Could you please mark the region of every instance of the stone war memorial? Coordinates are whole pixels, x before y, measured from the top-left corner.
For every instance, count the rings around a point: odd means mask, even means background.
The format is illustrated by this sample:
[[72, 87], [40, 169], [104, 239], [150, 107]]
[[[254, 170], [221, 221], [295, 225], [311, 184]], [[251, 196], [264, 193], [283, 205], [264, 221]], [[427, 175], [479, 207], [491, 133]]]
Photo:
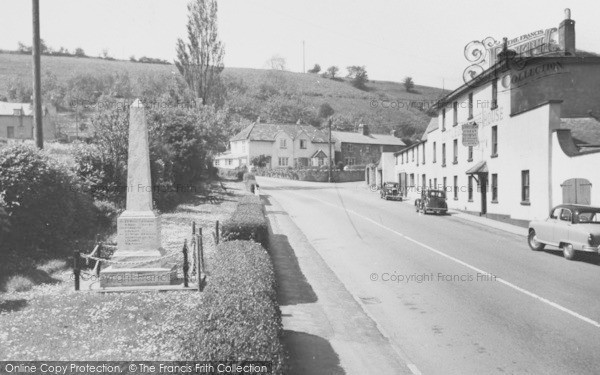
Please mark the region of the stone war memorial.
[[161, 218], [153, 210], [151, 174], [149, 152], [148, 131], [144, 106], [140, 100], [136, 99], [130, 107], [127, 176], [126, 209], [117, 219], [117, 247], [111, 258], [105, 261], [110, 265], [100, 272], [100, 288], [113, 288], [151, 286], [169, 286], [177, 283], [177, 260], [176, 255], [181, 255], [181, 251], [168, 255], [161, 245]]

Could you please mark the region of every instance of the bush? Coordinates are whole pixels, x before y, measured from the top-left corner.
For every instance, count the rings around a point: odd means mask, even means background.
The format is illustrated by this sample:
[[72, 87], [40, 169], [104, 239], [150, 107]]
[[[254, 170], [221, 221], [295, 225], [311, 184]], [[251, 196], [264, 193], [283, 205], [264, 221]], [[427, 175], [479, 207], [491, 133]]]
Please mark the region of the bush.
[[262, 202], [259, 196], [253, 195], [245, 195], [240, 198], [238, 205], [256, 205], [261, 207], [262, 209]]
[[121, 211], [115, 203], [108, 201], [97, 200], [93, 202], [97, 211], [97, 216], [99, 225], [105, 228], [116, 228], [116, 221]]
[[47, 156], [45, 152], [23, 144], [0, 149], [0, 192], [4, 193], [5, 209], [8, 214], [11, 228], [7, 241], [10, 245], [21, 249], [50, 248], [62, 249], [67, 241], [89, 234], [96, 226], [96, 213], [91, 198], [82, 192], [90, 188], [82, 186], [66, 166]]
[[262, 203], [256, 202], [251, 202], [251, 198], [245, 198], [244, 202], [239, 203], [230, 218], [224, 221], [222, 227], [222, 237], [225, 241], [240, 240], [250, 240], [261, 243], [266, 249], [268, 245], [268, 224], [264, 214]]
[[227, 169], [225, 168], [217, 168], [217, 176], [222, 179], [242, 181], [244, 175], [246, 171], [246, 168]]
[[217, 247], [212, 269], [210, 282], [204, 292], [203, 303], [208, 308], [198, 310], [197, 320], [198, 324], [190, 325], [192, 332], [190, 339], [180, 343], [182, 358], [202, 358], [206, 360], [235, 361], [268, 361], [273, 363], [272, 373], [277, 375], [286, 373], [286, 356], [280, 339], [282, 332], [281, 313], [276, 299], [275, 276], [271, 261], [265, 249], [254, 243], [243, 241], [223, 242]]
[[20, 275], [16, 275], [9, 278], [4, 287], [7, 292], [19, 292], [28, 291], [32, 289], [34, 285], [34, 282], [28, 278]]

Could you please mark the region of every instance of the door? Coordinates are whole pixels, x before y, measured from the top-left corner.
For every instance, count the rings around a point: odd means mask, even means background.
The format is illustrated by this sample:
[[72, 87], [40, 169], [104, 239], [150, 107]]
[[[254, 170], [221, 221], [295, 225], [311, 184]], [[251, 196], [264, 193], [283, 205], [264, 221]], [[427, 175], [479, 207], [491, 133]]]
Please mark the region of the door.
[[568, 242], [569, 238], [568, 234], [572, 225], [572, 214], [571, 210], [567, 208], [563, 208], [557, 221], [554, 231], [553, 242], [558, 245], [562, 242]]
[[479, 174], [480, 187], [481, 197], [481, 215], [485, 215], [487, 212], [487, 174]]
[[576, 178], [567, 180], [562, 184], [561, 184], [563, 196], [563, 204], [576, 204], [591, 205], [591, 183], [587, 179], [579, 178]]
[[405, 173], [400, 173], [399, 176], [399, 188], [400, 194], [404, 197], [406, 197], [407, 193], [407, 174]]

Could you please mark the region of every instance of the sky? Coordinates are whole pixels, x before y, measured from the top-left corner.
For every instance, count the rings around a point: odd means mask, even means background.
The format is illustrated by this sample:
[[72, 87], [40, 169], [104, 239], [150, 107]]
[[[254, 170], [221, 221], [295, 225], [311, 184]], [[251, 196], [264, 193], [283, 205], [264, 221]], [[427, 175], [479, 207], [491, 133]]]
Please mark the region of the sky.
[[[576, 24], [577, 48], [600, 53], [600, 1], [530, 0], [478, 1], [474, 0], [436, 1], [370, 0], [218, 0], [219, 35], [225, 46], [225, 67], [266, 68], [268, 59], [275, 55], [285, 57], [288, 71], [301, 72], [317, 63], [324, 69], [332, 65], [338, 66], [344, 75], [347, 65], [365, 65], [370, 79], [396, 81], [410, 75], [416, 84], [454, 89], [461, 84], [463, 71], [469, 65], [464, 56], [464, 48], [470, 42], [491, 36], [498, 40], [504, 37], [512, 38], [541, 29], [557, 27], [564, 18], [564, 9], [569, 7]], [[41, 0], [41, 35], [48, 45], [56, 49], [62, 46], [71, 50], [81, 46], [89, 56], [99, 56], [104, 49], [117, 59], [146, 56], [174, 61], [176, 39], [186, 36], [187, 0]], [[0, 49], [16, 49], [18, 41], [31, 45], [31, 0], [0, 0]], [[305, 62], [303, 67], [303, 41]]]

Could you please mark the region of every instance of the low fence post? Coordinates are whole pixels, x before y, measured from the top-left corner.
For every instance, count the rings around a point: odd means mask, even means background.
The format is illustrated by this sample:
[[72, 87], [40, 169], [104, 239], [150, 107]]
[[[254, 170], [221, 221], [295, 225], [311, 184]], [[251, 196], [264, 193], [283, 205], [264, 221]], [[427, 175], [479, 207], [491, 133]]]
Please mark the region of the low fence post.
[[188, 273], [189, 267], [188, 260], [188, 256], [187, 239], [185, 239], [182, 251], [183, 253], [183, 269], [184, 283], [184, 287], [188, 287]]
[[196, 231], [196, 223], [194, 220], [192, 223], [192, 235], [195, 235]]
[[219, 220], [217, 220], [215, 226], [215, 242], [217, 246], [219, 243]]
[[80, 273], [81, 273], [79, 261], [80, 261], [80, 251], [78, 250], [74, 250], [73, 257], [73, 265], [74, 285], [75, 291], [79, 291], [80, 289]]
[[[101, 266], [102, 264], [100, 260], [97, 260], [96, 271], [96, 277], [99, 278], [101, 270]], [[101, 259], [102, 257], [102, 243], [98, 243], [98, 252], [96, 256]]]
[[198, 291], [201, 291], [202, 277], [204, 273], [204, 268], [203, 249], [202, 228], [200, 227], [198, 231], [197, 240], [196, 239], [197, 245], [196, 247], [198, 263], [196, 267], [197, 267], [197, 281]]

